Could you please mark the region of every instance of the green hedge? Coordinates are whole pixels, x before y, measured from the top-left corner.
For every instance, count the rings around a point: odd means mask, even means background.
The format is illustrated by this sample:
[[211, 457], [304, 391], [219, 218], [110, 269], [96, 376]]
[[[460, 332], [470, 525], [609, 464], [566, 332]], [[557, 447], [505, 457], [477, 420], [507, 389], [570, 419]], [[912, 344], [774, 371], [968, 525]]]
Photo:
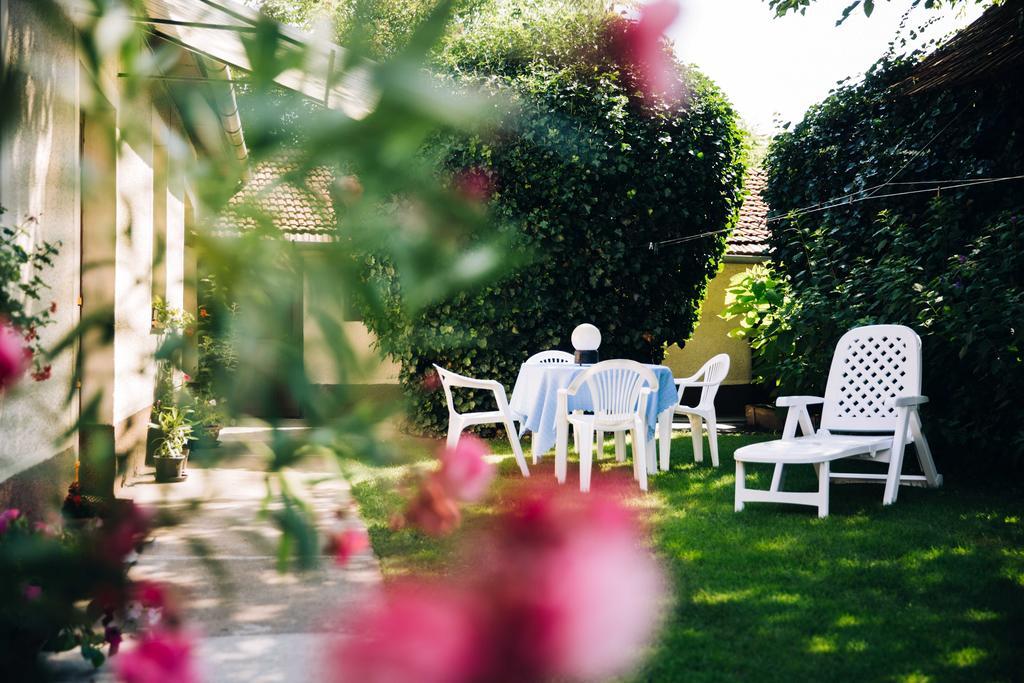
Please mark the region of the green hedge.
[[[569, 338], [574, 325], [591, 321], [603, 331], [602, 357], [660, 361], [666, 344], [685, 341], [693, 330], [708, 279], [715, 274], [725, 241], [720, 234], [653, 253], [647, 246], [655, 240], [726, 228], [734, 222], [740, 199], [743, 139], [731, 106], [712, 83], [694, 71], [684, 72], [691, 93], [685, 106], [670, 107], [642, 99], [623, 84], [630, 77], [609, 58], [608, 42], [623, 20], [607, 15], [570, 15], [561, 22], [546, 14], [493, 18], [467, 30], [448, 47], [446, 60], [457, 78], [484, 82], [484, 93], [497, 101], [511, 96], [519, 110], [493, 138], [445, 140], [440, 157], [455, 183], [471, 178], [472, 191], [488, 193], [487, 210], [509, 238], [508, 259], [517, 266], [500, 282], [479, 291], [465, 292], [410, 319], [403, 313], [401, 285], [389, 263], [366, 256], [368, 276], [378, 284], [388, 304], [383, 314], [365, 316], [369, 328], [379, 336], [381, 348], [401, 363], [401, 382], [410, 398], [415, 426], [435, 434], [447, 427], [442, 393], [433, 391], [432, 362], [472, 376], [498, 379], [511, 387], [520, 364], [532, 353], [550, 348], [572, 349]], [[569, 40], [542, 37], [558, 31], [571, 31], [579, 43], [593, 46], [590, 56], [568, 51]], [[459, 398], [461, 410], [480, 409], [480, 397], [470, 394]]]
[[[1024, 423], [1019, 416], [1024, 373], [1021, 341], [1024, 325], [1024, 239], [1021, 235], [1024, 206], [1024, 183], [1016, 180], [860, 202], [771, 224], [775, 268], [788, 281], [791, 303], [776, 338], [762, 357], [770, 357], [782, 393], [822, 392], [835, 341], [848, 328], [867, 323], [902, 323], [912, 327], [922, 336], [925, 362], [924, 392], [932, 398], [925, 415], [926, 431], [945, 456], [947, 466], [977, 467], [982, 460], [1024, 463]], [[843, 87], [809, 111], [801, 124], [776, 138], [769, 151], [767, 200], [774, 213], [783, 213], [883, 183], [899, 171], [895, 183], [874, 191], [877, 196], [933, 187], [933, 180], [1005, 177], [1024, 173], [1024, 80], [1018, 75], [973, 86], [905, 97], [897, 84], [910, 73], [911, 62], [879, 62], [862, 84]]]

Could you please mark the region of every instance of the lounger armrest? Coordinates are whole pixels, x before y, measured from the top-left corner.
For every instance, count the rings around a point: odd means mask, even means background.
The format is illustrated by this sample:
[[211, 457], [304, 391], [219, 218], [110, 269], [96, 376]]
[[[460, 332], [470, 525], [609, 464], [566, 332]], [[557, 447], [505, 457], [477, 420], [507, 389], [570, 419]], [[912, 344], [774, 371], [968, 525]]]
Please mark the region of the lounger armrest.
[[824, 397], [806, 396], [785, 396], [783, 397], [778, 397], [776, 405], [779, 407], [805, 406], [824, 403]]
[[916, 407], [928, 402], [930, 400], [925, 396], [900, 396], [894, 398], [889, 401], [890, 406], [895, 408], [908, 407]]

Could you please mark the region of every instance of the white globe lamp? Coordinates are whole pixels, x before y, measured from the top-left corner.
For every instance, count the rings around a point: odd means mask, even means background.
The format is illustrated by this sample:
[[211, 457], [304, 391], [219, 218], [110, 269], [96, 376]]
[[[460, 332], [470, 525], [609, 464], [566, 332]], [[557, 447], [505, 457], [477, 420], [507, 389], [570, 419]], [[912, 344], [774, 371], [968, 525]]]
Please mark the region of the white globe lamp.
[[576, 327], [572, 333], [571, 338], [572, 343], [575, 350], [575, 362], [578, 364], [593, 364], [599, 362], [599, 356], [598, 351], [601, 341], [601, 334], [598, 328], [592, 324], [585, 323]]

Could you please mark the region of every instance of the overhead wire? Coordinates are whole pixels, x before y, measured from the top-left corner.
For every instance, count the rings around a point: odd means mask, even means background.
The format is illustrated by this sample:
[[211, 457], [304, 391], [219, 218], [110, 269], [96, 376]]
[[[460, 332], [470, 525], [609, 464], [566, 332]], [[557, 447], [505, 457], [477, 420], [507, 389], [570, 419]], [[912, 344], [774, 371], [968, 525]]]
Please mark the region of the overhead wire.
[[[798, 217], [866, 201], [911, 195], [933, 193], [942, 191], [1017, 180], [1024, 180], [1024, 174], [1020, 175], [989, 178], [924, 181], [890, 182], [882, 185], [882, 187], [890, 185], [910, 185], [929, 184], [927, 188], [880, 194], [872, 194], [833, 204], [810, 207], [785, 214], [767, 217], [766, 223]], [[732, 228], [715, 230], [649, 243], [649, 249], [656, 250], [659, 246], [672, 245], [730, 232]]]

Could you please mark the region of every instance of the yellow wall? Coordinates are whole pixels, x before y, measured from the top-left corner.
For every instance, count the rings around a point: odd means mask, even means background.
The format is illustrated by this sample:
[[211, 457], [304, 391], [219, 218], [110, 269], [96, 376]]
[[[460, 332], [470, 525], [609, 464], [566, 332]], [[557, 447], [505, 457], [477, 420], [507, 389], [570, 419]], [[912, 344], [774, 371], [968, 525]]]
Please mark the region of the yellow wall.
[[742, 385], [751, 383], [751, 357], [749, 347], [745, 341], [729, 338], [727, 333], [736, 326], [736, 321], [727, 321], [719, 317], [725, 306], [725, 293], [731, 278], [751, 267], [753, 263], [740, 263], [725, 261], [715, 278], [709, 283], [706, 298], [702, 305], [699, 323], [690, 340], [681, 348], [677, 345], [669, 346], [663, 363], [671, 368], [675, 377], [685, 377], [694, 374], [708, 359], [719, 353], [728, 353], [731, 361], [730, 371], [724, 383], [728, 385]]

